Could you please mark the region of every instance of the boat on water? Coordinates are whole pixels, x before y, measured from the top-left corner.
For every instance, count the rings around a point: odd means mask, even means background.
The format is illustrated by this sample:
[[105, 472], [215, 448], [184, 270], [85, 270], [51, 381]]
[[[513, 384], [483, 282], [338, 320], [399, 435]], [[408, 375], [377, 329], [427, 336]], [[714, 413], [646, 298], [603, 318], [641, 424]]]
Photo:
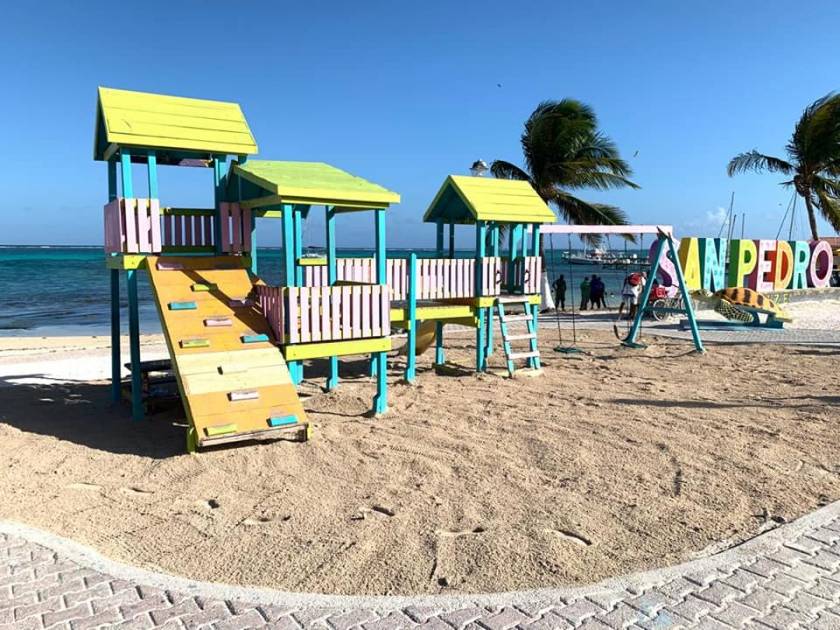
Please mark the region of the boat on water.
[[582, 253], [564, 252], [562, 255], [563, 261], [568, 264], [591, 265], [599, 265], [607, 267], [618, 267], [636, 264], [638, 260], [637, 254], [627, 255], [621, 255], [603, 251], [597, 248], [590, 251], [585, 251]]

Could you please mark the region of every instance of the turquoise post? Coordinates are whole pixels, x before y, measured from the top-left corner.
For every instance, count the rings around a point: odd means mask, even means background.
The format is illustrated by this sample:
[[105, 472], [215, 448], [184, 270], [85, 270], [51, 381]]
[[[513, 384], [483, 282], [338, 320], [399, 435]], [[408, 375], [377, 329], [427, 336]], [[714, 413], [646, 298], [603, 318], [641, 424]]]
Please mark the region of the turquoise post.
[[303, 255], [303, 241], [302, 218], [302, 210], [295, 206], [294, 215], [294, 229], [295, 251], [295, 281], [296, 286], [303, 286], [303, 268], [300, 262]]
[[[111, 395], [113, 403], [119, 402], [121, 398], [121, 385], [120, 310], [119, 269], [110, 269], [111, 308]], [[108, 184], [108, 197], [109, 203], [117, 198], [117, 164], [113, 157], [107, 162]]]
[[[480, 299], [481, 295], [481, 288], [483, 283], [482, 274], [482, 260], [485, 256], [486, 252], [486, 240], [487, 228], [485, 222], [481, 221], [476, 221], [476, 253], [475, 290], [476, 300]], [[486, 369], [486, 307], [477, 306], [478, 326], [476, 332], [476, 371], [481, 372]]]
[[158, 187], [158, 179], [156, 153], [153, 151], [149, 151], [147, 158], [147, 169], [149, 197], [156, 200], [159, 196]]
[[[436, 330], [435, 343], [435, 365], [443, 365], [445, 362], [444, 343], [444, 323], [441, 321], [437, 321], [435, 326]], [[438, 218], [436, 224], [436, 257], [443, 257], [444, 241], [444, 224], [443, 219]], [[454, 247], [454, 223], [450, 225], [450, 247]]]
[[[660, 258], [666, 239], [664, 235], [660, 234], [657, 244], [656, 250], [651, 267], [649, 277], [639, 301], [634, 321], [626, 338], [621, 344], [631, 347], [643, 347], [636, 343], [642, 320], [652, 289], [654, 279], [658, 270]], [[682, 276], [678, 259], [675, 265], [677, 270], [678, 280]], [[690, 296], [684, 292], [684, 298], [690, 301]], [[679, 282], [682, 290], [683, 283]]]
[[[325, 218], [326, 232], [327, 268], [328, 283], [331, 287], [336, 284], [337, 280], [336, 244], [335, 235], [335, 221], [336, 215], [334, 209], [330, 207], [326, 207], [326, 220]], [[327, 378], [326, 387], [328, 391], [334, 390], [339, 385], [339, 363], [337, 355], [329, 357], [329, 374]]]
[[455, 224], [450, 222], [449, 227], [449, 258], [455, 258]]
[[[490, 256], [494, 257], [498, 256], [499, 242], [499, 233], [500, 231], [498, 223], [494, 222], [488, 224], [490, 247], [491, 247]], [[494, 343], [494, 314], [492, 308], [488, 313], [488, 318], [486, 348], [486, 358], [492, 356]]]
[[[288, 204], [283, 205], [281, 220], [283, 240], [283, 277], [285, 286], [295, 286], [295, 280], [294, 259], [295, 253], [294, 246], [294, 227], [293, 206]], [[302, 362], [298, 361], [288, 361], [288, 368], [292, 382], [296, 385], [302, 381], [303, 375]]]
[[[696, 351], [700, 353], [705, 352], [699, 332], [694, 311], [692, 299], [687, 287], [685, 281], [679, 258], [676, 254], [677, 250], [669, 233], [667, 236], [660, 234], [660, 244], [667, 239], [668, 249], [668, 256], [673, 263], [675, 268], [678, 282], [685, 307], [685, 311], [691, 331]], [[652, 286], [652, 281], [655, 277], [662, 246], [659, 246], [655, 262], [649, 276], [648, 286]]]
[[[530, 312], [532, 319], [534, 337], [530, 339], [529, 343], [530, 351], [535, 353], [538, 349], [539, 314], [542, 303], [542, 290], [543, 292], [542, 275], [537, 280], [538, 291], [540, 295], [540, 303], [530, 305]], [[541, 236], [539, 224], [532, 224], [531, 256], [541, 256], [540, 242]], [[540, 361], [538, 357], [533, 357], [528, 359], [528, 366], [535, 369], [540, 369]], [[540, 268], [542, 274], [542, 265]]]
[[221, 220], [220, 205], [223, 200], [223, 187], [224, 177], [223, 170], [226, 159], [226, 156], [214, 156], [213, 164], [214, 184], [214, 205], [215, 203], [214, 238], [216, 255], [221, 255], [223, 252], [221, 238]]
[[405, 377], [407, 382], [412, 383], [415, 381], [416, 373], [416, 351], [417, 329], [418, 322], [416, 318], [417, 312], [417, 301], [416, 297], [417, 279], [417, 255], [413, 251], [409, 256], [408, 271], [408, 337], [407, 356], [406, 373]]
[[[376, 254], [376, 279], [378, 285], [387, 285], [386, 273], [387, 264], [386, 259], [386, 218], [384, 209], [375, 210]], [[374, 400], [374, 409], [376, 414], [387, 412], [387, 354], [379, 351], [376, 355], [377, 371], [377, 393]], [[381, 317], [389, 317], [390, 313], [383, 313]]]
[[[140, 365], [138, 288], [137, 269], [128, 269], [127, 274], [127, 284], [129, 319], [129, 340], [131, 371], [131, 384], [132, 416], [134, 420], [140, 420], [144, 418]], [[120, 153], [123, 196], [129, 198], [134, 197], [131, 164], [131, 155], [129, 151], [121, 148]]]

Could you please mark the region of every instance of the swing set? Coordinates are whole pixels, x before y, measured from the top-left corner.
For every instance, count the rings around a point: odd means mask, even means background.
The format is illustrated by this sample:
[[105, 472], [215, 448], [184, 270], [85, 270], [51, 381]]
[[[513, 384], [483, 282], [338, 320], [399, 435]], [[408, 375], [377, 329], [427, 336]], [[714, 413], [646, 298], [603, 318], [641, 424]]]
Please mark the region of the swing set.
[[[665, 225], [546, 225], [541, 228], [542, 233], [551, 239], [553, 234], [566, 234], [571, 244], [571, 235], [601, 234], [637, 235], [654, 234], [657, 240], [648, 275], [635, 317], [627, 335], [622, 341], [622, 345], [632, 348], [642, 348], [646, 346], [638, 341], [643, 317], [650, 312], [685, 315], [689, 326], [696, 351], [701, 353], [705, 351], [700, 335], [691, 299], [673, 240], [673, 227]], [[663, 254], [670, 260], [674, 267], [679, 292], [682, 298], [680, 307], [655, 307], [649, 304], [654, 279], [659, 271]], [[574, 299], [572, 299], [572, 313], [573, 335], [575, 331], [575, 316]], [[558, 345], [557, 352], [574, 352], [575, 348], [564, 348]]]

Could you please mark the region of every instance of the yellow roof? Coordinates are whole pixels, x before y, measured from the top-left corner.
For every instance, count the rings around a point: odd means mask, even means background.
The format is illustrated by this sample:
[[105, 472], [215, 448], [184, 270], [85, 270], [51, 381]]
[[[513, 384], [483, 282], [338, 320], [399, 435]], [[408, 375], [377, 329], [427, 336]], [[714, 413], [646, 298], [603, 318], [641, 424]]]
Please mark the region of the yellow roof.
[[553, 213], [527, 181], [450, 175], [445, 181], [424, 216], [424, 221], [435, 221], [439, 219], [460, 224], [471, 224], [477, 221], [491, 221], [509, 223], [553, 223], [556, 219]]
[[257, 145], [239, 105], [234, 103], [178, 97], [100, 87], [98, 93], [94, 148], [94, 160], [103, 160], [109, 147], [131, 147], [162, 150], [164, 155], [168, 153], [197, 153], [203, 155], [251, 155], [257, 153]]
[[385, 208], [400, 201], [400, 195], [376, 184], [325, 163], [284, 161], [249, 160], [242, 164], [234, 164], [233, 173], [256, 185], [259, 190], [247, 204], [255, 207], [280, 203], [312, 205], [331, 205], [341, 209]]

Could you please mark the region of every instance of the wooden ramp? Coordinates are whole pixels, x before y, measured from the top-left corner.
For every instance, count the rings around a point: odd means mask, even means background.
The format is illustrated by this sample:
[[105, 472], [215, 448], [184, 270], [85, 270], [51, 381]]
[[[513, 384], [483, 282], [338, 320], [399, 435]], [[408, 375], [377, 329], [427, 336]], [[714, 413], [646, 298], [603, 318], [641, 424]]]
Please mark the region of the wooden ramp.
[[304, 440], [308, 434], [308, 422], [280, 350], [272, 343], [269, 325], [250, 298], [252, 282], [240, 259], [232, 257], [148, 257], [148, 271], [184, 406], [190, 425], [186, 446], [190, 452], [200, 447], [242, 440], [277, 438], [279, 432], [294, 431]]

